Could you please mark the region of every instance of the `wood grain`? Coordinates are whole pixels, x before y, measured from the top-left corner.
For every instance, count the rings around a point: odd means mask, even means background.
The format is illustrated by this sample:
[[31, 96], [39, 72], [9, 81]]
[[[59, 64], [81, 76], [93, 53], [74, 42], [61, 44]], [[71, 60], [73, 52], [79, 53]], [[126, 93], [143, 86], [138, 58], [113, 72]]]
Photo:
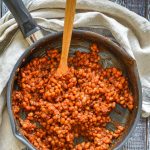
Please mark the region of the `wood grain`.
[[123, 6], [136, 13], [148, 19], [149, 21], [150, 19], [150, 0], [110, 0], [117, 3]]
[[2, 16], [1, 11], [2, 13], [2, 1], [0, 0], [0, 19]]
[[69, 52], [71, 39], [72, 35], [73, 25], [75, 13], [76, 5], [76, 0], [66, 0], [65, 15], [64, 27], [63, 34], [62, 49], [61, 58], [59, 66], [57, 70], [57, 72], [60, 76], [61, 73], [61, 75], [67, 73], [68, 69], [68, 63], [67, 65], [68, 60], [68, 56]]
[[4, 3], [2, 1], [1, 13], [2, 17], [8, 10], [8, 9]]
[[[117, 3], [123, 6], [136, 13], [148, 19], [149, 21], [150, 19], [150, 0], [110, 0]], [[4, 15], [8, 10], [4, 3], [3, 4], [2, 0], [0, 0], [0, 7], [1, 5], [0, 10], [1, 12], [0, 17]], [[22, 0], [25, 2], [26, 2], [26, 0]]]
[[[150, 150], [150, 117], [146, 119], [141, 119], [135, 131], [132, 136], [128, 141], [123, 148], [123, 150]], [[148, 19], [149, 21], [150, 19], [150, 0], [110, 0], [117, 3], [123, 6]], [[0, 0], [0, 17], [4, 15], [8, 10], [7, 8], [2, 1], [3, 0]], [[26, 1], [28, 0], [23, 0]]]
[[147, 142], [147, 149], [150, 150], [150, 116], [147, 120], [147, 127], [148, 125], [147, 130], [148, 132], [147, 139], [148, 137]]
[[145, 13], [146, 11], [145, 16], [150, 22], [150, 0], [145, 0], [146, 4], [146, 8]]
[[138, 14], [144, 17], [145, 17], [145, 12], [146, 4], [145, 0], [116, 0], [117, 3], [127, 8], [132, 11], [133, 11]]

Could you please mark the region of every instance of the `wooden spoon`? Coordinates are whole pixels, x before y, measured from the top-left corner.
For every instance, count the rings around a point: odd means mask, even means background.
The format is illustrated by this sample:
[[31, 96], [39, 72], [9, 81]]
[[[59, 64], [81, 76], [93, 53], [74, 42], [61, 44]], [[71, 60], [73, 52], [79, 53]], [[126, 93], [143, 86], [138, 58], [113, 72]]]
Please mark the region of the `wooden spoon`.
[[61, 75], [66, 73], [68, 70], [68, 66], [67, 62], [68, 56], [70, 45], [72, 33], [74, 19], [75, 11], [76, 4], [76, 0], [66, 0], [65, 18], [64, 27], [63, 37], [62, 48], [61, 58], [59, 66], [57, 70], [57, 74]]

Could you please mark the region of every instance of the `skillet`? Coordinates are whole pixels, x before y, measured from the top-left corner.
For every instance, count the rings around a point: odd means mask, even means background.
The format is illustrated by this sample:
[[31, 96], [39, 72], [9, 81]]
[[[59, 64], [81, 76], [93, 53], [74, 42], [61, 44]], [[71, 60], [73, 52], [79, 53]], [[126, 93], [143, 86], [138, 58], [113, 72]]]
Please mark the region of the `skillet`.
[[[130, 90], [132, 91], [134, 99], [134, 108], [132, 112], [124, 108], [117, 104], [116, 108], [109, 114], [113, 122], [108, 123], [107, 126], [108, 129], [114, 131], [115, 129], [114, 124], [119, 124], [125, 126], [125, 130], [122, 135], [119, 139], [113, 141], [110, 149], [114, 149], [116, 150], [120, 149], [131, 135], [135, 128], [137, 124], [140, 117], [142, 102], [141, 86], [138, 73], [137, 66], [135, 60], [120, 47], [116, 44], [107, 38], [101, 35], [88, 31], [74, 30], [72, 35], [72, 39], [70, 49], [70, 55], [73, 55], [76, 50], [88, 52], [90, 51], [89, 48], [92, 43], [96, 43], [102, 50], [99, 54], [101, 57], [101, 62], [100, 62], [103, 66], [105, 68], [114, 66], [122, 70], [124, 75], [129, 79]], [[15, 78], [16, 77], [18, 68], [20, 68], [24, 66], [31, 61], [34, 57], [40, 57], [45, 55], [47, 49], [59, 49], [61, 52], [62, 38], [62, 32], [59, 32], [43, 36], [40, 29], [27, 10], [21, 0], [3, 0], [4, 2], [12, 13], [16, 20], [22, 33], [29, 43], [30, 45], [19, 59], [15, 65], [12, 72], [8, 83], [7, 92], [7, 104], [10, 121], [13, 133], [16, 138], [17, 138], [23, 143], [30, 149], [35, 150], [35, 147], [21, 134], [19, 130], [19, 126], [13, 114], [12, 109], [12, 92], [15, 88], [16, 91], [18, 88]], [[21, 118], [25, 117], [23, 111], [20, 115]]]

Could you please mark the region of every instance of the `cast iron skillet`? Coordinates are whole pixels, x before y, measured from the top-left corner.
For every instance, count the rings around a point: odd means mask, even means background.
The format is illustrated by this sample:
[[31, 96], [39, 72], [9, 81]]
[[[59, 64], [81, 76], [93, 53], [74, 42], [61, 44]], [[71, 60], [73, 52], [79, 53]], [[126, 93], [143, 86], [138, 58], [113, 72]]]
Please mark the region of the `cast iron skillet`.
[[[109, 67], [114, 66], [119, 68], [123, 71], [124, 75], [128, 77], [131, 91], [132, 91], [134, 99], [134, 108], [132, 112], [131, 112], [117, 104], [116, 108], [109, 114], [113, 122], [107, 124], [107, 128], [114, 131], [115, 129], [114, 124], [119, 124], [125, 126], [125, 130], [122, 136], [118, 139], [113, 141], [113, 143], [110, 148], [115, 150], [120, 149], [131, 135], [135, 128], [139, 120], [142, 102], [141, 88], [137, 66], [135, 60], [128, 55], [123, 49], [113, 42], [106, 38], [98, 34], [86, 31], [74, 30], [72, 38], [70, 51], [70, 55], [73, 55], [76, 50], [84, 51], [89, 53], [89, 48], [92, 43], [96, 43], [101, 49], [100, 54], [102, 58], [100, 62], [104, 67]], [[35, 147], [20, 133], [18, 124], [14, 117], [12, 110], [12, 92], [14, 89], [17, 90], [19, 86], [18, 86], [15, 78], [18, 72], [18, 68], [25, 66], [31, 59], [45, 55], [47, 49], [58, 48], [61, 52], [62, 32], [58, 32], [56, 33], [50, 34], [42, 38], [31, 45], [18, 60], [12, 72], [8, 83], [7, 94], [7, 103], [10, 120], [12, 129], [14, 136], [20, 140], [23, 143], [30, 149], [35, 150]], [[24, 6], [21, 0], [3, 0], [14, 16], [25, 38], [30, 39], [30, 43], [35, 40], [38, 32], [40, 32], [38, 27], [27, 10]], [[24, 118], [26, 113], [20, 112], [20, 117]]]

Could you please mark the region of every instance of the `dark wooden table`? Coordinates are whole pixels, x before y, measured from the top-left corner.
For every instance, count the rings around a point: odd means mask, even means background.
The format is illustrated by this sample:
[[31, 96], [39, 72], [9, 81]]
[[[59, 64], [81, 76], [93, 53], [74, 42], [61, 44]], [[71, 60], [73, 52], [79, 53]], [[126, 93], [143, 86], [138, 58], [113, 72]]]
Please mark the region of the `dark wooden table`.
[[[132, 136], [125, 145], [122, 149], [123, 150], [150, 150], [150, 117], [148, 118], [141, 118], [139, 123], [138, 124], [136, 129]], [[121, 5], [128, 8], [129, 9], [142, 16], [146, 18], [150, 21], [150, 0], [110, 0]], [[0, 0], [0, 17], [1, 17], [7, 12], [7, 8], [6, 7], [3, 3], [2, 0]], [[23, 0], [25, 1], [27, 0]]]

